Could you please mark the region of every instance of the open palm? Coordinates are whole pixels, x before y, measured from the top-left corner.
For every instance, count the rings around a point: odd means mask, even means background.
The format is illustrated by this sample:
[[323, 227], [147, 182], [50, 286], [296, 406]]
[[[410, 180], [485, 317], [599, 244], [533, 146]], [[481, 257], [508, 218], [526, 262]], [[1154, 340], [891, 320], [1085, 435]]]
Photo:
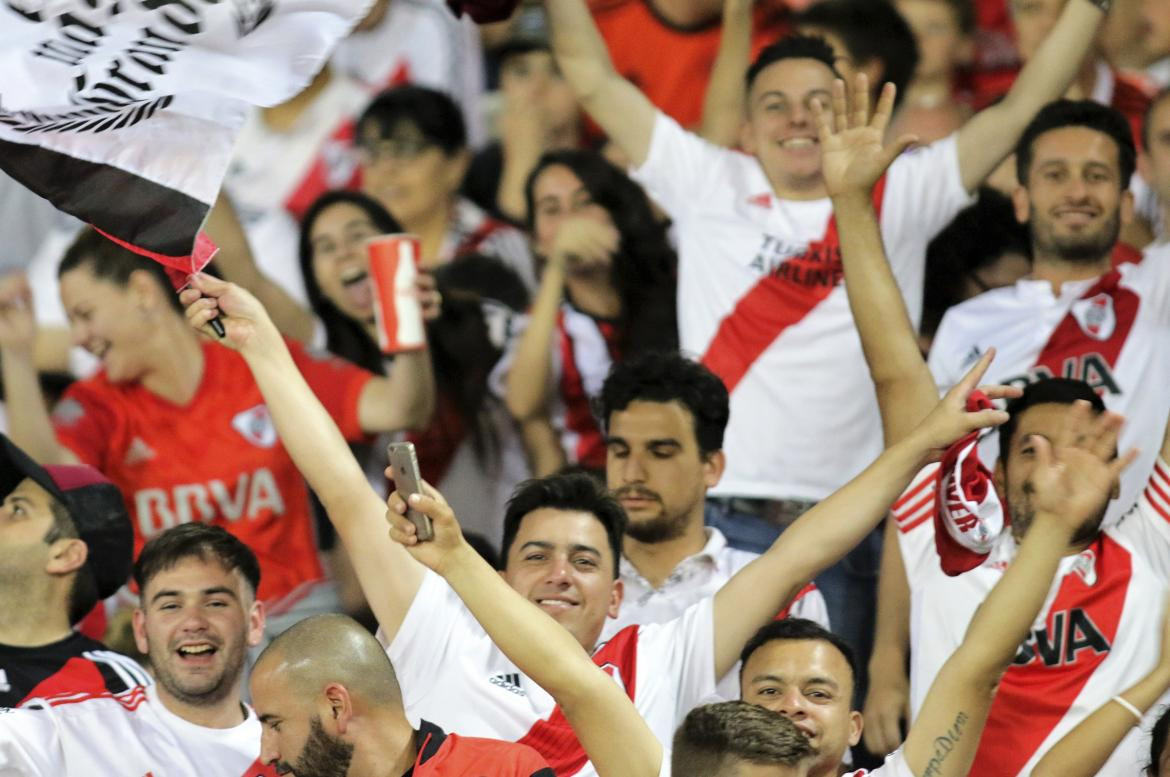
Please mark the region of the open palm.
[[845, 82], [838, 80], [833, 85], [831, 114], [821, 103], [814, 103], [813, 109], [822, 151], [822, 173], [828, 194], [832, 196], [854, 192], [868, 192], [900, 153], [917, 139], [907, 134], [888, 146], [884, 144], [884, 136], [890, 120], [896, 91], [892, 83], [886, 83], [871, 116], [869, 103], [868, 80], [864, 74], [858, 74], [847, 94]]

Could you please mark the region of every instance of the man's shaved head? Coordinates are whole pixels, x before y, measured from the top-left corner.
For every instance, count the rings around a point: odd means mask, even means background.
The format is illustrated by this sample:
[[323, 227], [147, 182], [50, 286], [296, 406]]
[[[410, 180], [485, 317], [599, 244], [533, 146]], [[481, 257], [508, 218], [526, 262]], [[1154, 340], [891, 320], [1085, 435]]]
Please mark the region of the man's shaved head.
[[327, 614], [308, 618], [297, 623], [274, 639], [261, 654], [256, 663], [253, 674], [278, 676], [288, 687], [311, 698], [332, 683], [344, 686], [354, 698], [376, 706], [401, 706], [401, 693], [393, 667], [386, 653], [375, 637], [353, 619], [343, 615]]

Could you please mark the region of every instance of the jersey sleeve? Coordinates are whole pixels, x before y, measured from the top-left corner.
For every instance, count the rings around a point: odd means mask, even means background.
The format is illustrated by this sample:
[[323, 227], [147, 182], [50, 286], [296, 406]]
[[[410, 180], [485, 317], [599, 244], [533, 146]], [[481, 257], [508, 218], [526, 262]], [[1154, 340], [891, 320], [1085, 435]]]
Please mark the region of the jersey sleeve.
[[1170, 464], [1159, 457], [1156, 461], [1145, 490], [1134, 507], [1121, 518], [1114, 530], [1127, 537], [1136, 548], [1140, 548], [1144, 556], [1163, 577], [1170, 579]]
[[110, 444], [117, 421], [117, 412], [102, 395], [98, 387], [87, 381], [71, 384], [54, 408], [51, 417], [53, 428], [59, 443], [70, 450], [84, 463], [100, 471], [109, 471]]
[[308, 384], [337, 425], [347, 441], [354, 442], [365, 440], [367, 436], [361, 427], [358, 412], [360, 396], [367, 383], [375, 375], [351, 363], [322, 351], [310, 351], [296, 341], [285, 339], [294, 361]]
[[53, 714], [49, 709], [41, 707], [29, 707], [20, 709], [0, 708], [0, 777], [55, 777], [66, 773], [60, 737]]
[[408, 612], [393, 640], [388, 643], [384, 633], [379, 629], [378, 638], [386, 649], [399, 681], [403, 696], [404, 705], [408, 710], [425, 698], [435, 678], [444, 672], [445, 665], [454, 663], [468, 651], [468, 643], [475, 636], [478, 626], [454, 591], [440, 576], [428, 569]]
[[639, 626], [638, 666], [655, 666], [655, 675], [667, 678], [676, 683], [675, 696], [676, 702], [675, 719], [681, 721], [692, 708], [717, 693], [714, 660], [714, 624], [713, 615], [714, 597], [706, 597], [687, 609], [678, 618], [664, 623]]
[[935, 546], [935, 526], [934, 522], [935, 502], [938, 486], [939, 468], [937, 464], [931, 464], [920, 471], [891, 509], [891, 514], [897, 525], [899, 546], [911, 592], [929, 579], [930, 572], [939, 567], [939, 556]]
[[791, 603], [777, 615], [777, 619], [792, 618], [811, 620], [826, 629], [831, 631], [828, 608], [824, 596], [814, 583], [810, 583], [799, 592]]
[[[881, 227], [883, 236], [897, 244], [899, 235], [918, 233], [932, 237], [944, 228], [958, 212], [971, 203], [973, 199], [963, 186], [957, 147], [957, 135], [952, 135], [927, 146], [904, 153], [892, 164], [887, 176], [881, 211]], [[894, 250], [889, 258], [894, 274], [901, 279], [911, 270], [924, 264], [924, 256]]]
[[928, 367], [940, 392], [944, 393], [957, 384], [963, 374], [955, 359], [963, 357], [957, 353], [958, 346], [955, 344], [953, 334], [954, 324], [949, 311], [942, 317], [931, 345], [927, 361]]
[[701, 192], [711, 191], [711, 177], [723, 169], [730, 155], [737, 153], [716, 146], [683, 129], [674, 119], [659, 111], [655, 119], [647, 158], [642, 165], [630, 171], [631, 177], [645, 188], [648, 194], [674, 219], [684, 217], [701, 199]]

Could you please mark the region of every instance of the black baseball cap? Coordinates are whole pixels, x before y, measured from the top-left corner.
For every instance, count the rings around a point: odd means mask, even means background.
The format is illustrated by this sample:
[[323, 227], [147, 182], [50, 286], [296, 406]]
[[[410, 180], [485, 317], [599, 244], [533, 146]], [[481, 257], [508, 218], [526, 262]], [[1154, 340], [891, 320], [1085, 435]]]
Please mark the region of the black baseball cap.
[[111, 596], [129, 579], [133, 558], [133, 530], [131, 520], [119, 489], [97, 470], [87, 466], [57, 465], [42, 467], [15, 445], [6, 435], [0, 434], [0, 495], [6, 496], [25, 478], [31, 479], [63, 505], [88, 549], [86, 564], [95, 576], [99, 597], [104, 598]]
[[497, 61], [502, 62], [509, 57], [534, 51], [551, 51], [549, 23], [545, 9], [539, 5], [526, 5], [520, 12], [513, 23], [509, 36], [494, 51]]

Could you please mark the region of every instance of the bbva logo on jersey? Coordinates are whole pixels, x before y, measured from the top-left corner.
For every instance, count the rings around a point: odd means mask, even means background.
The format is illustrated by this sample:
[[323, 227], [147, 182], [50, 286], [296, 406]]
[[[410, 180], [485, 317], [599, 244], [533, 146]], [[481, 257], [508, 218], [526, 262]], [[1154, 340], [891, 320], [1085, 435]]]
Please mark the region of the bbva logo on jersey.
[[261, 404], [241, 412], [234, 416], [231, 423], [233, 428], [252, 444], [262, 448], [273, 448], [279, 439], [273, 421], [266, 405]]
[[1080, 607], [1054, 613], [1052, 617], [1052, 627], [1034, 630], [1019, 650], [1013, 664], [1023, 667], [1037, 661], [1047, 667], [1053, 667], [1075, 664], [1081, 652], [1087, 650], [1096, 655], [1109, 652], [1112, 645], [1087, 611]]
[[266, 515], [279, 516], [285, 514], [285, 506], [280, 489], [272, 472], [262, 467], [252, 472], [240, 472], [233, 489], [220, 479], [212, 479], [204, 483], [180, 484], [167, 489], [149, 488], [136, 491], [134, 495], [135, 514], [142, 534], [148, 538], [176, 525], [197, 521], [208, 523], [218, 519], [234, 522], [242, 519], [253, 520]]

